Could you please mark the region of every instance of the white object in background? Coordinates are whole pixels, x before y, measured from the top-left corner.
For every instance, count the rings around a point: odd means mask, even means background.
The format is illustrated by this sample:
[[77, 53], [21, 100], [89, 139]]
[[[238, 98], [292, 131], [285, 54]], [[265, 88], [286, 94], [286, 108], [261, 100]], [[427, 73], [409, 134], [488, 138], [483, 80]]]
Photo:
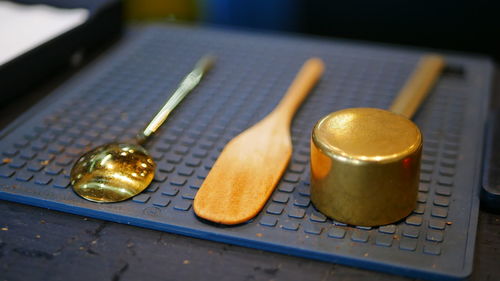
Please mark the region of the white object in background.
[[64, 9], [43, 5], [24, 5], [16, 3], [4, 1], [0, 1], [0, 66], [52, 39], [84, 23], [89, 15], [89, 11], [83, 8], [71, 9]]

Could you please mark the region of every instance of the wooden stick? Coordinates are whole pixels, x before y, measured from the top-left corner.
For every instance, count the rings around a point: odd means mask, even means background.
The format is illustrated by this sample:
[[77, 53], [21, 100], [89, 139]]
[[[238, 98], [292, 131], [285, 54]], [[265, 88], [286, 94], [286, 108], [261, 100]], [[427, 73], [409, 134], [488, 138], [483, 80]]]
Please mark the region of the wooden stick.
[[426, 55], [421, 58], [417, 67], [412, 74], [393, 102], [389, 109], [390, 111], [401, 114], [409, 119], [411, 119], [437, 80], [445, 64], [442, 56], [436, 55]]

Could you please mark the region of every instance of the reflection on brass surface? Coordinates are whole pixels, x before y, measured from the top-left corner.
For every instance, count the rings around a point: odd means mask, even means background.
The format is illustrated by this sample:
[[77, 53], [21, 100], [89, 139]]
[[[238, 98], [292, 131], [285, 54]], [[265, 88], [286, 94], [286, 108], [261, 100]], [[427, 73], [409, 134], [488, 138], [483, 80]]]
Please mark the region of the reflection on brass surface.
[[82, 156], [74, 167], [71, 172], [72, 185], [76, 193], [88, 200], [98, 202], [115, 202], [125, 200], [141, 192], [153, 179], [156, 166], [146, 150], [140, 146], [131, 144], [122, 144], [112, 143], [93, 150]]
[[313, 129], [311, 145], [311, 199], [316, 208], [326, 215], [336, 220], [353, 225], [371, 226], [388, 224], [399, 220], [409, 214], [415, 207], [419, 181], [419, 174], [422, 145], [422, 136], [419, 129], [414, 123], [400, 115], [379, 109], [371, 108], [351, 108], [332, 113], [319, 121]]

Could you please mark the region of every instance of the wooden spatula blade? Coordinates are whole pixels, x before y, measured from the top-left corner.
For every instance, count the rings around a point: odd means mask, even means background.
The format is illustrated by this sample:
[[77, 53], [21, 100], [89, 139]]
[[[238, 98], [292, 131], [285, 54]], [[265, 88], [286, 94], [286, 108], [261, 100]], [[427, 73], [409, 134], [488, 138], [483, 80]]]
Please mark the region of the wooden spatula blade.
[[194, 204], [194, 210], [198, 216], [217, 223], [228, 224], [237, 224], [245, 222], [257, 215], [273, 191], [281, 176], [286, 168], [292, 153], [292, 147], [289, 135], [286, 131], [277, 134], [269, 135], [259, 133], [264, 129], [268, 129], [272, 124], [261, 122], [237, 137], [228, 143], [215, 163], [196, 196]]

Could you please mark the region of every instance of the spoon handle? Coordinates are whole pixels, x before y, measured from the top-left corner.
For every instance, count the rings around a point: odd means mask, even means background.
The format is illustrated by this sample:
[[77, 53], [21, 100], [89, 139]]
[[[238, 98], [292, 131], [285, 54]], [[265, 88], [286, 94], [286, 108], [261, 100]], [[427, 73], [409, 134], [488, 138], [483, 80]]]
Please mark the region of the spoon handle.
[[137, 139], [139, 143], [143, 143], [147, 138], [156, 132], [158, 128], [162, 125], [169, 115], [188, 93], [196, 87], [204, 75], [213, 65], [215, 61], [215, 57], [210, 55], [205, 55], [197, 62], [194, 68], [190, 73], [186, 75], [172, 95], [169, 99], [142, 132], [138, 134]]
[[444, 57], [437, 55], [426, 55], [421, 58], [417, 67], [412, 74], [388, 110], [393, 112], [398, 113], [410, 119], [416, 111], [425, 98], [429, 91], [437, 80], [444, 66]]

